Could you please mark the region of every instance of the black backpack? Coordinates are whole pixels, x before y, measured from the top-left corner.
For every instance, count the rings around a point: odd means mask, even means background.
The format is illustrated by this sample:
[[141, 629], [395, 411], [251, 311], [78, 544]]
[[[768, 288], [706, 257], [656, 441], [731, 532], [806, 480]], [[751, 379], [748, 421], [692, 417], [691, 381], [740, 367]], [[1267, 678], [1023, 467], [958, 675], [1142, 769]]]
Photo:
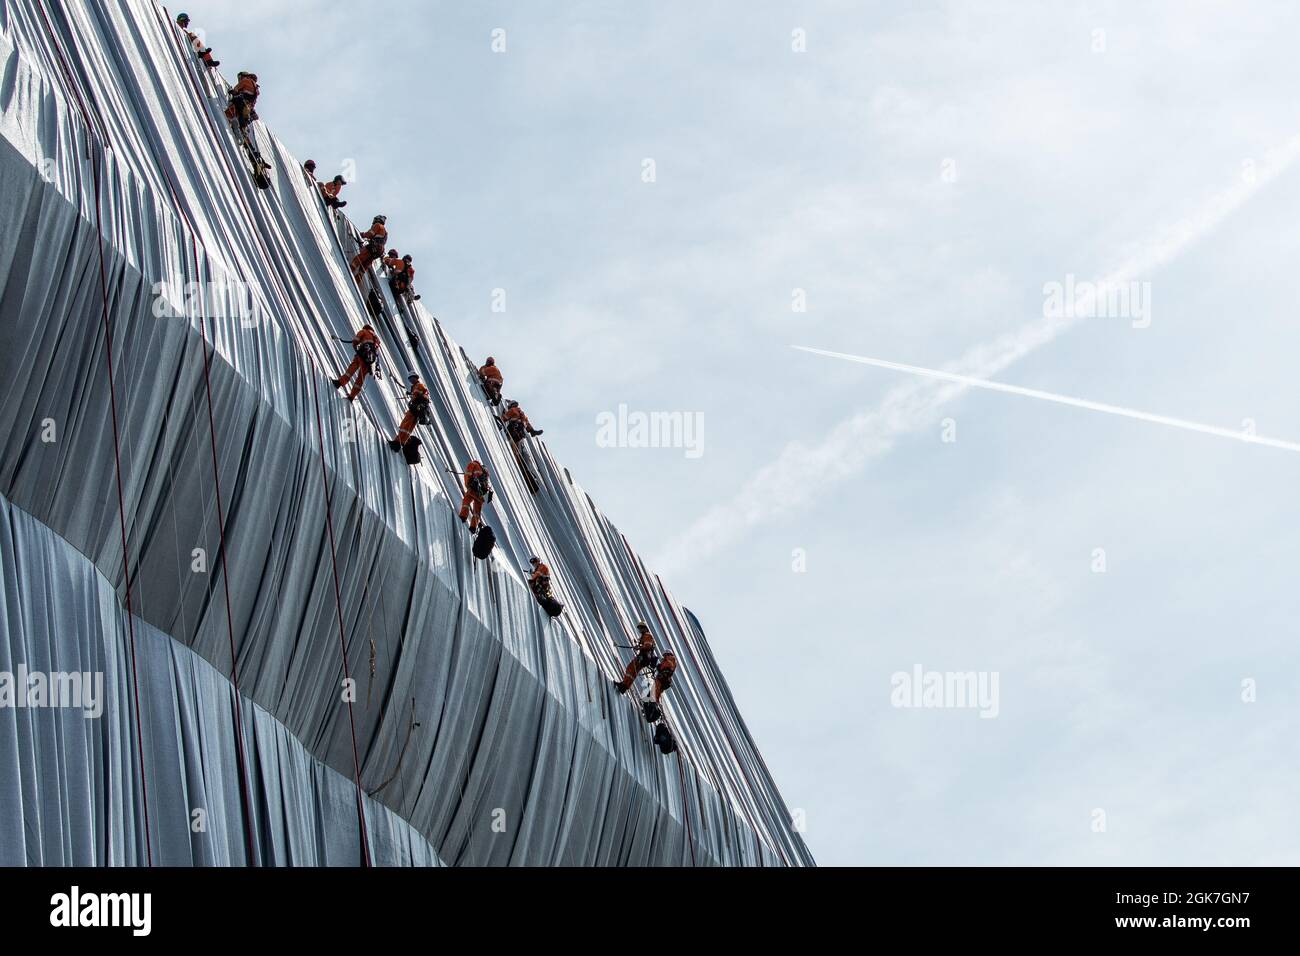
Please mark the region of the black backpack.
[[552, 618], [558, 617], [564, 609], [564, 605], [552, 596], [547, 596], [539, 598], [539, 602], [546, 613]]
[[416, 416], [418, 422], [422, 425], [428, 426], [433, 424], [433, 420], [431, 412], [431, 401], [426, 397], [422, 396], [412, 401], [411, 406], [411, 410]]
[[654, 723], [662, 717], [662, 713], [661, 709], [657, 703], [653, 701], [644, 701], [642, 705], [644, 718], [647, 723]]
[[422, 443], [420, 438], [416, 436], [412, 436], [401, 446], [403, 454], [408, 465], [418, 465], [422, 460], [421, 455], [419, 450]]
[[676, 751], [677, 747], [675, 740], [672, 733], [665, 724], [661, 723], [656, 727], [654, 735], [654, 742], [664, 755], [668, 755]]
[[475, 558], [486, 559], [490, 554], [496, 542], [495, 534], [489, 525], [483, 524], [480, 529], [474, 541], [472, 552]]

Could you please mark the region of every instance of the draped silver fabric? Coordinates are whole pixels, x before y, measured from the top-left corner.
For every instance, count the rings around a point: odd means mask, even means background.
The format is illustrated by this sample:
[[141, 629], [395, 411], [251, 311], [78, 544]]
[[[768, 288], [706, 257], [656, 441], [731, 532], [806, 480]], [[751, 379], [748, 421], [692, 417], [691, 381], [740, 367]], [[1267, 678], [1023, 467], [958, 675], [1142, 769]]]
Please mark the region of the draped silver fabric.
[[[377, 864], [695, 864], [804, 865], [813, 863], [716, 667], [703, 632], [538, 440], [524, 450], [539, 493], [532, 494], [478, 387], [469, 358], [427, 312], [397, 307], [384, 283], [372, 282], [387, 373], [350, 406], [330, 384], [351, 355], [345, 343], [368, 315], [346, 263], [355, 249], [350, 223], [327, 212], [297, 162], [259, 122], [253, 135], [273, 167], [271, 190], [258, 190], [223, 114], [225, 88], [197, 65], [163, 10], [147, 2], [6, 1], [0, 10], [0, 352], [6, 364], [0, 434], [1, 671], [103, 672], [107, 707], [97, 720], [66, 709], [0, 707], [0, 864], [229, 864], [258, 863], [358, 864], [363, 816], [369, 856]], [[681, 750], [660, 755], [632, 699], [612, 692], [635, 621], [643, 618], [682, 661], [664, 709]], [[488, 562], [471, 558], [454, 475], [473, 456], [491, 468], [497, 495], [485, 512], [499, 545]], [[413, 469], [385, 446], [404, 410], [399, 385], [415, 369], [432, 391], [434, 424], [420, 429], [426, 461]], [[540, 613], [519, 572], [531, 553], [548, 561], [567, 611], [555, 621]]]

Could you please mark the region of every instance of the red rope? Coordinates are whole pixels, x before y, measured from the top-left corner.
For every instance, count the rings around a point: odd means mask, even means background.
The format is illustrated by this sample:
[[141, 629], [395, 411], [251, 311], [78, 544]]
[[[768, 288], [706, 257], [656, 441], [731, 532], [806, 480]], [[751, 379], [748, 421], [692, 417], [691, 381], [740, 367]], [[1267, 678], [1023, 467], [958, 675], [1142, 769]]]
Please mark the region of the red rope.
[[152, 867], [148, 799], [142, 735], [136, 647], [131, 596], [131, 575], [125, 518], [125, 507], [120, 458], [120, 441], [115, 392], [115, 382], [112, 352], [112, 326], [109, 318], [108, 299], [102, 233], [100, 229], [100, 188], [98, 155], [92, 152], [92, 162], [96, 209], [96, 227], [102, 300], [102, 312], [106, 341], [106, 361], [110, 390], [110, 406], [113, 430], [117, 498], [119, 505], [119, 527], [124, 563], [125, 604], [132, 661], [132, 675], [138, 756], [141, 769], [141, 786], [147, 860], [148, 865]]
[[[107, 372], [110, 390], [110, 404], [114, 449], [116, 488], [119, 507], [119, 529], [124, 562], [125, 608], [127, 619], [131, 660], [138, 757], [141, 771], [140, 777], [147, 864], [152, 867], [148, 799], [142, 735], [136, 647], [131, 599], [131, 573], [125, 517], [125, 500], [121, 471], [120, 438], [116, 402], [116, 394], [112, 347], [112, 325], [109, 314], [106, 269], [103, 246], [99, 157], [90, 140], [97, 139], [95, 128], [45, 10], [39, 3], [36, 8], [44, 22], [67, 85], [77, 103], [87, 129], [87, 150], [91, 161], [95, 206], [95, 220], [102, 304], [102, 320], [105, 336]], [[111, 856], [111, 829], [108, 846]], [[101, 144], [105, 149], [109, 148], [106, 141]]]
[[[210, 359], [203, 316], [198, 316], [204, 363], [204, 374], [209, 424], [210, 446], [219, 534], [219, 547], [231, 664], [231, 679], [234, 695], [238, 769], [240, 777], [248, 863], [253, 866], [258, 864], [252, 828], [253, 805], [248, 782], [242, 718], [242, 704], [237, 673], [237, 654], [233, 629], [233, 619], [230, 601], [229, 580], [224, 529], [225, 520], [223, 511], [215, 437], [215, 425], [210, 378]], [[198, 257], [196, 239], [191, 231], [190, 240], [198, 278]]]
[[[215, 439], [215, 423], [210, 378], [210, 358], [206, 336], [206, 326], [201, 315], [198, 319], [204, 363], [205, 390], [210, 430], [210, 447], [219, 535], [219, 553], [221, 565], [224, 602], [227, 618], [228, 639], [231, 658], [231, 678], [234, 695], [234, 716], [237, 750], [237, 759], [248, 864], [254, 866], [258, 863], [253, 832], [253, 803], [249, 784], [242, 714], [242, 703], [237, 672], [237, 653], [233, 629], [233, 618], [230, 601], [229, 576], [224, 529], [225, 523]], [[166, 170], [162, 170], [178, 212], [190, 228], [189, 238], [196, 280], [201, 272], [196, 238], [197, 228], [180, 200], [176, 187]]]
[[692, 866], [696, 865], [694, 850], [694, 842], [688, 806], [683, 764], [679, 749], [677, 763], [679, 771], [679, 777], [681, 784], [683, 806], [688, 848], [689, 846]]
[[[365, 865], [370, 867], [371, 861], [365, 822], [354, 716], [349, 701], [349, 716], [351, 727], [354, 764], [354, 776], [357, 792], [359, 827]], [[349, 677], [341, 607], [341, 592], [338, 579], [336, 550], [332, 525], [332, 517], [328, 482], [325, 486], [328, 525], [341, 644], [343, 649], [343, 664], [345, 680]], [[190, 69], [183, 66], [182, 70], [190, 81], [201, 111], [207, 120], [215, 142], [220, 143], [206, 106], [206, 101]], [[218, 146], [216, 152], [226, 160], [227, 169], [231, 172], [233, 191], [243, 205], [251, 220], [255, 219], [252, 209], [239, 188], [239, 181], [224, 151]], [[318, 429], [321, 435], [321, 449], [322, 471], [324, 480], [323, 430], [321, 424], [318, 390], [315, 375], [313, 377]], [[274, 261], [274, 257], [261, 239], [260, 235], [255, 229], [253, 233], [269, 261]], [[304, 349], [312, 369], [316, 371], [316, 362], [310, 352]], [[179, 43], [179, 37], [173, 32], [173, 40], [184, 49], [184, 45]], [[205, 375], [207, 357], [205, 348]], [[224, 564], [224, 548], [223, 544], [223, 568]]]
[[[253, 829], [253, 804], [248, 774], [242, 717], [242, 704], [237, 671], [238, 661], [230, 599], [227, 551], [224, 529], [225, 523], [215, 438], [215, 420], [210, 379], [210, 359], [204, 316], [198, 315], [204, 366], [204, 379], [209, 422], [210, 448], [219, 536], [219, 551], [231, 663], [230, 676], [234, 693], [234, 711], [238, 768], [248, 864], [252, 866], [258, 865]], [[199, 281], [201, 270], [196, 236], [198, 229], [181, 200], [170, 174], [159, 164], [178, 212], [189, 228], [188, 237], [192, 255], [195, 279]]]
[[[312, 382], [319, 441], [322, 480], [325, 498], [328, 535], [330, 549], [343, 670], [345, 684], [350, 680], [340, 586], [337, 565], [335, 537], [332, 522], [332, 506], [324, 453], [323, 421], [320, 410], [318, 376], [312, 375]], [[364, 864], [367, 868], [372, 865], [370, 855], [364, 810], [363, 795], [360, 777], [360, 767], [352, 702], [349, 698], [347, 702], [351, 731], [358, 818]]]

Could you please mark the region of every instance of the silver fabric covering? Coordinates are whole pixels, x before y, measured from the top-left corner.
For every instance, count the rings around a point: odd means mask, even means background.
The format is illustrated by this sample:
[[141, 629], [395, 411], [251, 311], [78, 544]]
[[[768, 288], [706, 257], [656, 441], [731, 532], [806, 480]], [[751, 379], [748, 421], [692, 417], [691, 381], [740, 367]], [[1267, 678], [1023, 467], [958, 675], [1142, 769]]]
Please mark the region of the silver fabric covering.
[[[355, 247], [351, 224], [328, 213], [298, 164], [259, 122], [252, 127], [274, 182], [259, 191], [224, 114], [225, 87], [198, 65], [164, 10], [149, 3], [7, 0], [0, 9], [0, 353], [7, 361], [0, 431], [0, 671], [103, 672], [106, 709], [96, 720], [70, 709], [0, 707], [0, 864], [353, 864], [808, 865], [812, 862], [695, 622], [537, 439], [523, 451], [540, 491], [531, 494], [461, 349], [423, 308], [398, 308], [384, 282], [374, 281], [387, 374], [350, 406], [330, 384], [352, 354], [344, 342], [366, 319], [366, 304], [346, 268]], [[682, 664], [664, 708], [681, 750], [660, 755], [632, 700], [612, 691], [639, 618], [676, 651]], [[454, 474], [473, 456], [491, 469], [497, 497], [484, 511], [499, 543], [488, 562], [471, 558]], [[426, 462], [411, 469], [385, 445], [405, 410], [399, 387], [413, 368], [432, 390], [434, 424], [420, 429]], [[519, 570], [533, 553], [550, 564], [565, 614], [551, 621], [538, 609]]]

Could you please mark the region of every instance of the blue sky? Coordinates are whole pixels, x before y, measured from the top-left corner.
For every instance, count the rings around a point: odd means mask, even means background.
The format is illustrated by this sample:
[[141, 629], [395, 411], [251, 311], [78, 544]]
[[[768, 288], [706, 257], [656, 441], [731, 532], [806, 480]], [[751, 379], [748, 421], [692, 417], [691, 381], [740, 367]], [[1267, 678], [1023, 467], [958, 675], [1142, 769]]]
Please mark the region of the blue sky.
[[[1235, 429], [1251, 418], [1263, 434], [1300, 442], [1294, 265], [1300, 252], [1296, 37], [1300, 11], [1285, 3], [785, 4], [406, 3], [389, 15], [337, 3], [187, 4], [227, 71], [257, 70], [263, 118], [300, 158], [356, 171], [344, 194], [355, 219], [384, 211], [395, 246], [415, 255], [423, 301], [473, 355], [492, 352], [553, 450], [702, 621], [754, 735], [820, 863], [1300, 863], [1300, 838], [1291, 808], [1297, 788], [1297, 455], [1013, 396], [939, 389], [901, 374], [793, 351], [795, 343], [971, 374]], [[1086, 319], [1043, 337], [1044, 284], [1119, 274], [1151, 292], [1150, 327], [1121, 318]], [[1000, 713], [891, 707], [891, 675], [913, 669], [998, 673]], [[619, 408], [702, 413], [705, 451], [598, 447], [596, 416]], [[505, 289], [506, 312], [492, 312], [493, 289]]]

